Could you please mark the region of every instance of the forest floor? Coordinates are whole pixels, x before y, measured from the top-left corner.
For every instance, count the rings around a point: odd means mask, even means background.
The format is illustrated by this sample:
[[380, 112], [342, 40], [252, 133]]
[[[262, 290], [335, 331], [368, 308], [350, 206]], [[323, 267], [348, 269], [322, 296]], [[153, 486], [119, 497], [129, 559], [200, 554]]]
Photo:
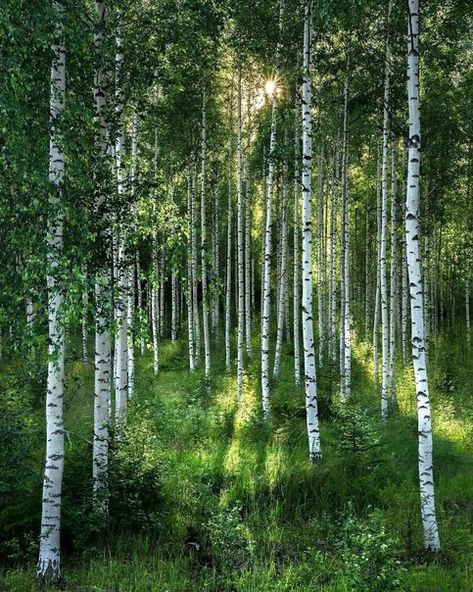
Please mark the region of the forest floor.
[[[417, 476], [417, 430], [411, 368], [397, 367], [397, 405], [385, 427], [379, 422], [379, 405], [374, 393], [370, 350], [362, 343], [354, 344], [353, 397], [345, 408], [334, 402], [337, 387], [328, 368], [319, 371], [319, 391], [323, 460], [312, 467], [308, 462], [303, 394], [294, 384], [290, 346], [286, 346], [281, 376], [272, 389], [271, 423], [265, 426], [260, 419], [258, 355], [246, 374], [243, 400], [237, 405], [234, 372], [226, 375], [220, 353], [214, 359], [215, 373], [207, 384], [200, 373], [188, 373], [186, 343], [163, 343], [160, 376], [154, 378], [150, 353], [138, 359], [136, 394], [129, 407], [126, 429], [117, 434], [110, 467], [111, 510], [108, 529], [91, 509], [90, 488], [93, 365], [70, 361], [68, 367], [66, 410], [66, 463], [63, 516], [63, 572], [67, 589], [85, 592], [312, 592], [377, 591], [448, 592], [473, 591], [473, 369], [468, 353], [452, 338], [438, 341], [430, 356], [434, 430], [435, 474], [438, 512], [443, 551], [433, 558], [422, 552]], [[17, 395], [11, 378], [21, 370], [13, 363], [1, 380], [10, 380], [5, 400], [16, 427], [10, 435], [14, 461], [1, 454], [1, 484], [10, 508], [1, 503], [0, 522], [10, 534], [2, 536], [2, 552], [8, 560], [0, 574], [0, 592], [26, 592], [36, 589], [34, 575], [44, 434], [41, 397], [25, 389]]]

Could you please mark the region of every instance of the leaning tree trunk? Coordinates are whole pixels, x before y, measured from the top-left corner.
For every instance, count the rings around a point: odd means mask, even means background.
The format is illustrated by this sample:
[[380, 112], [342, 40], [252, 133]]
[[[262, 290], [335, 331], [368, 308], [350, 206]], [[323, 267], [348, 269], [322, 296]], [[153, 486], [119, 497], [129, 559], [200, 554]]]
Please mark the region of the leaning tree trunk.
[[311, 13], [311, 1], [305, 5], [304, 16], [304, 47], [302, 101], [302, 199], [303, 203], [302, 214], [302, 317], [306, 415], [309, 450], [309, 458], [312, 463], [322, 456], [320, 438], [317, 399], [317, 392], [313, 320], [312, 260], [312, 215], [311, 211], [312, 141], [311, 95], [311, 40], [312, 36]]
[[61, 5], [57, 0], [53, 0], [53, 7], [55, 14], [55, 28], [52, 46], [52, 61], [50, 79], [50, 120], [49, 175], [50, 188], [47, 239], [47, 258], [48, 320], [49, 332], [47, 389], [46, 394], [46, 455], [43, 486], [40, 546], [37, 568], [37, 577], [41, 580], [57, 580], [60, 576], [60, 532], [62, 483], [64, 463], [64, 423], [63, 412], [65, 349], [65, 330], [59, 316], [63, 301], [62, 289], [60, 285], [60, 263], [63, 247], [63, 218], [61, 197], [64, 174], [64, 156], [58, 127], [65, 109], [65, 58], [63, 12]]
[[405, 223], [411, 309], [412, 355], [415, 378], [418, 419], [418, 459], [421, 508], [425, 548], [437, 552], [440, 548], [440, 543], [436, 517], [433, 472], [431, 411], [430, 406], [425, 346], [424, 309], [419, 229], [420, 197], [419, 192], [421, 132], [420, 124], [419, 95], [419, 0], [408, 0], [408, 44], [407, 67], [409, 122], [408, 163]]

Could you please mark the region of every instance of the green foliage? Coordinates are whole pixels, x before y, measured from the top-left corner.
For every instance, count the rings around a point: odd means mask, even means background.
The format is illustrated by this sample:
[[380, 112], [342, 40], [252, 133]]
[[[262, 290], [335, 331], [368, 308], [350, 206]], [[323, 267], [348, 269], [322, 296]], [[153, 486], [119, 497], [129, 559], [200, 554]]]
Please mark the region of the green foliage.
[[368, 589], [372, 592], [384, 592], [402, 589], [403, 583], [403, 573], [399, 559], [399, 543], [387, 530], [383, 513], [379, 510], [375, 510], [369, 513], [365, 520], [358, 518], [350, 508], [341, 525], [342, 536], [339, 545], [349, 587], [353, 592], [363, 589]]
[[213, 513], [206, 526], [207, 531], [213, 558], [217, 565], [224, 570], [228, 571], [245, 568], [251, 560], [254, 554], [254, 542], [250, 537], [247, 529], [241, 520], [241, 507], [236, 505], [225, 508], [219, 508]]

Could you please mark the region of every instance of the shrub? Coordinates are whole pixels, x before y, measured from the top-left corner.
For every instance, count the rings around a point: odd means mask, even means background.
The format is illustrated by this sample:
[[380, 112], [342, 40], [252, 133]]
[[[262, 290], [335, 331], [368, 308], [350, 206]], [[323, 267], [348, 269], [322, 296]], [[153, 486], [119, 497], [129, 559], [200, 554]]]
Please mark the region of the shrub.
[[240, 568], [249, 562], [254, 553], [254, 543], [241, 520], [241, 506], [237, 504], [235, 506], [216, 510], [207, 523], [206, 528], [213, 558], [220, 567], [226, 570], [231, 570]]
[[346, 573], [351, 591], [368, 590], [372, 592], [386, 592], [390, 590], [400, 590], [403, 586], [403, 570], [398, 559], [399, 553], [399, 542], [387, 532], [383, 515], [380, 510], [372, 511], [364, 521], [357, 518], [350, 507], [346, 515], [341, 529], [342, 535], [339, 545], [345, 573]]

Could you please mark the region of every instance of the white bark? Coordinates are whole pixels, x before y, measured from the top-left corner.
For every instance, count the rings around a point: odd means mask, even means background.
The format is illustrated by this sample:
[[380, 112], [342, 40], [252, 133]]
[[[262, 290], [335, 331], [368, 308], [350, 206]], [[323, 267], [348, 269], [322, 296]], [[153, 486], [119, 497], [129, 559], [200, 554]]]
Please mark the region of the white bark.
[[174, 266], [171, 273], [171, 339], [174, 343], [177, 339], [178, 313], [178, 278], [177, 271]]
[[396, 316], [397, 294], [397, 201], [397, 147], [396, 142], [393, 142], [392, 151], [391, 191], [391, 234], [390, 239], [391, 243], [390, 248], [390, 310], [389, 333], [389, 382], [388, 386], [390, 395], [391, 403], [396, 406], [395, 373], [395, 358], [396, 336]]
[[471, 332], [470, 309], [470, 284], [468, 271], [465, 282], [465, 312], [466, 330], [466, 334], [468, 349], [471, 345]]
[[192, 203], [191, 212], [191, 255], [192, 277], [193, 320], [194, 334], [194, 347], [196, 363], [198, 362], [200, 355], [200, 319], [198, 303], [198, 288], [197, 265], [197, 238], [196, 215], [197, 208], [196, 199], [196, 175], [194, 155], [192, 156], [191, 179], [191, 199]]
[[343, 399], [350, 395], [351, 387], [351, 326], [350, 303], [349, 248], [348, 196], [348, 160], [349, 146], [348, 113], [349, 75], [350, 70], [349, 47], [347, 49], [347, 70], [344, 87], [343, 144], [342, 169], [342, 258], [341, 305], [341, 394]]
[[230, 370], [231, 358], [231, 315], [232, 269], [232, 179], [233, 163], [232, 140], [233, 133], [232, 124], [232, 118], [230, 115], [229, 150], [228, 188], [227, 223], [227, 242], [226, 265], [226, 283], [225, 306], [225, 350], [226, 370]]
[[204, 367], [205, 375], [208, 377], [210, 373], [210, 345], [209, 322], [208, 282], [207, 281], [207, 263], [206, 258], [207, 254], [206, 211], [205, 205], [206, 191], [206, 96], [204, 90], [202, 112], [201, 143], [201, 264], [202, 286], [202, 315], [204, 343]]
[[[388, 207], [388, 153], [389, 131], [389, 113], [391, 62], [389, 39], [386, 39], [386, 45], [383, 113], [382, 171], [381, 176], [381, 226], [380, 249], [380, 283], [382, 350], [382, 371], [381, 394], [381, 418], [386, 421], [388, 414], [389, 363], [389, 340], [388, 307], [387, 266], [387, 237]], [[388, 9], [388, 17], [387, 22], [389, 26], [392, 1], [390, 1]]]
[[[135, 307], [135, 298], [136, 294], [135, 287], [135, 263], [136, 257], [133, 258], [127, 269], [128, 276], [127, 305], [127, 390], [128, 398], [132, 397], [134, 393], [135, 377], [135, 333], [134, 329]], [[132, 202], [131, 206], [132, 220], [133, 227], [136, 227], [136, 208], [135, 197], [136, 181], [137, 159], [138, 125], [138, 120], [136, 110], [134, 110], [132, 120], [131, 147], [131, 157], [132, 161], [131, 174], [131, 198]]]
[[251, 146], [252, 135], [251, 122], [251, 92], [248, 92], [247, 105], [248, 133], [248, 137], [246, 163], [246, 185], [245, 208], [245, 239], [244, 244], [245, 254], [244, 258], [245, 274], [245, 300], [244, 304], [245, 314], [245, 324], [246, 352], [248, 357], [251, 357], [252, 351], [251, 337], [252, 327], [251, 304], [251, 185], [250, 168]]
[[307, 428], [309, 448], [309, 458], [312, 462], [321, 457], [322, 453], [320, 438], [318, 413], [314, 339], [313, 324], [312, 257], [312, 215], [311, 211], [312, 139], [311, 97], [311, 54], [312, 28], [311, 1], [305, 5], [304, 14], [304, 47], [303, 70], [302, 105], [302, 197], [303, 204], [302, 213], [302, 318], [304, 361], [305, 397]]
[[378, 337], [380, 302], [380, 267], [381, 245], [381, 158], [378, 162], [377, 178], [376, 201], [377, 229], [377, 246], [376, 269], [375, 298], [375, 302], [373, 324], [373, 366], [375, 393], [379, 393], [379, 372], [378, 349]]
[[324, 301], [324, 288], [325, 284], [324, 280], [325, 274], [323, 250], [324, 223], [323, 212], [324, 214], [323, 202], [323, 155], [324, 151], [322, 142], [318, 158], [318, 174], [317, 197], [317, 300], [318, 304], [317, 308], [318, 320], [318, 338], [319, 336], [318, 352], [319, 364], [323, 365], [323, 359], [325, 343], [325, 330]]
[[[281, 222], [280, 241], [280, 261], [278, 277], [278, 288], [277, 325], [274, 366], [273, 371], [273, 375], [276, 379], [280, 373], [283, 334], [285, 319], [286, 289], [287, 291], [287, 255], [288, 211], [287, 163], [286, 159], [283, 166], [281, 214], [280, 218]], [[284, 143], [287, 150], [287, 132]]]
[[421, 509], [425, 548], [436, 552], [441, 548], [436, 517], [433, 471], [431, 415], [425, 349], [423, 290], [421, 272], [421, 258], [419, 240], [419, 219], [420, 201], [419, 190], [421, 131], [420, 127], [419, 64], [419, 11], [418, 0], [408, 0], [408, 45], [407, 66], [409, 121], [409, 137], [406, 205], [406, 215], [405, 220], [408, 270], [411, 308], [412, 354], [415, 378], [418, 419], [418, 454]]
[[266, 214], [264, 236], [263, 285], [263, 297], [261, 321], [261, 369], [262, 403], [263, 415], [266, 419], [269, 415], [269, 339], [270, 327], [271, 263], [272, 212], [274, 173], [275, 169], [274, 154], [276, 146], [276, 101], [273, 97], [272, 108], [271, 130], [266, 193]]
[[[191, 257], [187, 256], [187, 289], [186, 293], [187, 311], [188, 335], [189, 365], [189, 369], [193, 372], [195, 369], [195, 359], [194, 336], [193, 311], [192, 288], [193, 283], [192, 276], [192, 266]], [[189, 166], [188, 181], [187, 206], [187, 229], [188, 233], [187, 242], [187, 248], [189, 254], [191, 250], [192, 230], [191, 218], [192, 202], [191, 173], [191, 169]]]
[[60, 532], [62, 483], [64, 463], [64, 427], [63, 408], [65, 352], [65, 331], [59, 316], [63, 301], [62, 289], [59, 283], [59, 268], [63, 245], [63, 217], [61, 201], [61, 194], [64, 176], [64, 156], [58, 127], [65, 107], [65, 76], [66, 72], [64, 39], [63, 10], [60, 3], [53, 0], [53, 7], [55, 15], [55, 34], [52, 46], [52, 61], [50, 79], [50, 133], [49, 156], [49, 178], [50, 186], [48, 226], [47, 231], [47, 251], [48, 272], [47, 279], [48, 299], [49, 355], [46, 398], [46, 453], [43, 485], [41, 527], [39, 555], [37, 567], [37, 577], [42, 580], [57, 580], [60, 576]]
[[[116, 304], [116, 324], [117, 328], [116, 345], [116, 368], [115, 391], [115, 418], [118, 423], [124, 418], [127, 400], [128, 378], [128, 365], [127, 356], [128, 352], [127, 337], [126, 297], [128, 288], [128, 277], [126, 271], [126, 256], [124, 240], [124, 229], [120, 223], [117, 229], [117, 277]], [[116, 40], [116, 54], [115, 58], [116, 72], [116, 102], [115, 111], [118, 121], [118, 130], [115, 145], [115, 160], [118, 196], [121, 201], [125, 191], [125, 168], [124, 163], [125, 141], [122, 114], [124, 103], [123, 90], [121, 86], [121, 81], [124, 57], [122, 51], [122, 39], [118, 36]]]
[[241, 68], [240, 65], [238, 69], [237, 92], [237, 267], [238, 281], [237, 298], [238, 296], [237, 316], [238, 320], [237, 325], [237, 399], [241, 400], [243, 392], [244, 350], [244, 306], [245, 302], [244, 271], [244, 235], [243, 212], [243, 165], [242, 154], [243, 150], [242, 141], [242, 91]]
[[94, 46], [96, 58], [99, 62], [95, 71], [95, 87], [94, 91], [97, 156], [99, 174], [95, 177], [96, 205], [97, 214], [103, 217], [102, 222], [105, 228], [102, 233], [105, 251], [105, 263], [96, 274], [94, 292], [95, 314], [94, 392], [93, 458], [93, 486], [95, 494], [100, 492], [99, 501], [107, 512], [106, 498], [108, 463], [108, 427], [110, 419], [111, 391], [111, 292], [109, 263], [111, 251], [110, 218], [108, 214], [102, 214], [100, 209], [106, 199], [102, 186], [101, 174], [106, 163], [108, 126], [106, 116], [106, 76], [100, 64], [107, 14], [104, 0], [97, 0], [95, 5], [98, 24], [94, 36]]
[[330, 335], [329, 340], [329, 358], [332, 363], [336, 358], [336, 336], [337, 330], [336, 307], [336, 276], [337, 254], [336, 250], [337, 240], [337, 221], [338, 199], [338, 183], [339, 179], [338, 166], [338, 136], [337, 138], [334, 151], [334, 167], [331, 188], [330, 236], [329, 263], [330, 266], [329, 287], [329, 313], [330, 317], [329, 324]]
[[[82, 317], [81, 321], [82, 337], [82, 358], [84, 362], [88, 362], [88, 291], [86, 287], [83, 292], [82, 297]], [[85, 266], [85, 277], [87, 273], [87, 268]]]
[[294, 369], [295, 385], [299, 387], [301, 380], [300, 343], [300, 279], [299, 268], [300, 264], [299, 257], [299, 252], [300, 224], [299, 220], [300, 198], [300, 181], [299, 158], [299, 134], [298, 129], [299, 119], [296, 107], [295, 129], [296, 127], [294, 147], [295, 166], [294, 187], [293, 238], [293, 307], [294, 339]]

